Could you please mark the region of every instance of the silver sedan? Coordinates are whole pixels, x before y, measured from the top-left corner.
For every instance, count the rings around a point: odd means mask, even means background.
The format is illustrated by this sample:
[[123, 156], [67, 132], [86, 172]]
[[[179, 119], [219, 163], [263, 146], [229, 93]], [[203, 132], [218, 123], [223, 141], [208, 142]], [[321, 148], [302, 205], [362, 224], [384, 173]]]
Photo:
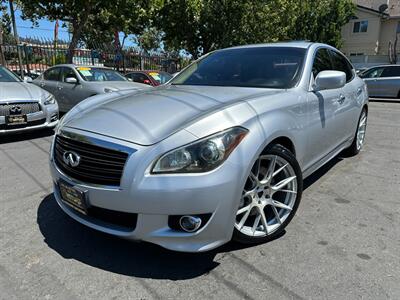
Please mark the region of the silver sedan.
[[383, 66], [378, 66], [370, 68], [366, 70], [359, 74], [360, 77], [363, 78], [367, 85], [370, 97], [379, 98], [400, 98], [400, 65], [385, 65]]
[[55, 66], [47, 70], [32, 82], [50, 92], [55, 96], [59, 105], [60, 111], [65, 112], [69, 110], [75, 105], [86, 98], [96, 95], [106, 93], [110, 93], [122, 90], [137, 90], [152, 89], [149, 85], [132, 82], [129, 81], [123, 76], [116, 71], [108, 68], [92, 66], [78, 66], [71, 64], [64, 64]]
[[54, 128], [58, 122], [58, 106], [53, 95], [42, 89], [34, 85], [22, 81], [10, 71], [4, 67], [0, 66], [0, 134], [13, 133], [37, 129]]
[[351, 64], [339, 51], [327, 45], [302, 42], [244, 46], [215, 51], [190, 65], [165, 86], [142, 92], [122, 92], [94, 97], [79, 104], [64, 117], [57, 129], [51, 150], [50, 163], [54, 186], [54, 195], [60, 207], [70, 216], [79, 222], [97, 230], [124, 238], [148, 241], [176, 251], [198, 252], [213, 249], [233, 239], [243, 243], [258, 243], [268, 241], [279, 235], [292, 219], [299, 205], [305, 178], [344, 150], [355, 156], [363, 146], [367, 122], [368, 96], [365, 84], [356, 74]]

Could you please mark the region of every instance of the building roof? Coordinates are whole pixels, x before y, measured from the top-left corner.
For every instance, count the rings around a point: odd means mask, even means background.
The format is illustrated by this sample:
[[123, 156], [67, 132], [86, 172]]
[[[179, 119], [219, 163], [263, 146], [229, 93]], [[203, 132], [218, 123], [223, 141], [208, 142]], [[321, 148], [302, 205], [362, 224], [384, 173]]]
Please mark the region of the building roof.
[[379, 14], [377, 15], [389, 16], [389, 14], [384, 12], [379, 12], [381, 11], [372, 8], [363, 6], [361, 5], [357, 5], [357, 8], [361, 9], [366, 10], [369, 12]]

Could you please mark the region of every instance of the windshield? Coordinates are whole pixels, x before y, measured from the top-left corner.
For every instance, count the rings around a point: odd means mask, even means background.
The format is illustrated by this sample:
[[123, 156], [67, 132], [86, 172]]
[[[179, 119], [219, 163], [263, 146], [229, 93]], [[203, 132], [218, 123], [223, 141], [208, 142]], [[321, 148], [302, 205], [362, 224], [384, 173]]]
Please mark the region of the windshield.
[[82, 78], [86, 81], [126, 81], [128, 80], [116, 71], [109, 69], [103, 68], [81, 67], [77, 67], [76, 69], [79, 73]]
[[169, 81], [172, 77], [173, 76], [168, 73], [164, 72], [149, 72], [148, 74], [156, 81], [160, 84], [163, 84]]
[[290, 47], [253, 47], [251, 48], [245, 48], [229, 49], [215, 52], [192, 64], [173, 79], [171, 84], [178, 85], [198, 85], [221, 86], [258, 87], [263, 88], [275, 88], [284, 89], [294, 87], [300, 79], [306, 52], [306, 49]]
[[0, 82], [21, 82], [21, 80], [15, 75], [12, 72], [5, 68], [0, 66]]

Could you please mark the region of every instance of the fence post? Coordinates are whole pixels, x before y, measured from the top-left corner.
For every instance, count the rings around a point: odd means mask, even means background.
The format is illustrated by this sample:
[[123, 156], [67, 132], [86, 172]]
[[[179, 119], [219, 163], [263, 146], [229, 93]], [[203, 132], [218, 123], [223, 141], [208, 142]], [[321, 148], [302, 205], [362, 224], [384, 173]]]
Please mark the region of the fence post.
[[27, 70], [27, 74], [31, 74], [30, 69], [29, 63], [28, 50], [26, 44], [23, 45], [23, 46], [25, 57], [26, 66]]

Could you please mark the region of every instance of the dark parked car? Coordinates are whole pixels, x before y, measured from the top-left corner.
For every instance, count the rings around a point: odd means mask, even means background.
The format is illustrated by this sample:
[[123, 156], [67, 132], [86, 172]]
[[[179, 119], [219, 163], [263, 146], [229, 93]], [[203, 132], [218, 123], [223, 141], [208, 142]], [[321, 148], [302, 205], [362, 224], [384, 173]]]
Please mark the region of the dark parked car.
[[128, 73], [124, 76], [129, 79], [130, 79], [135, 82], [142, 83], [154, 86], [157, 86], [165, 83], [169, 81], [172, 77], [172, 75], [166, 72], [160, 71], [136, 71]]

